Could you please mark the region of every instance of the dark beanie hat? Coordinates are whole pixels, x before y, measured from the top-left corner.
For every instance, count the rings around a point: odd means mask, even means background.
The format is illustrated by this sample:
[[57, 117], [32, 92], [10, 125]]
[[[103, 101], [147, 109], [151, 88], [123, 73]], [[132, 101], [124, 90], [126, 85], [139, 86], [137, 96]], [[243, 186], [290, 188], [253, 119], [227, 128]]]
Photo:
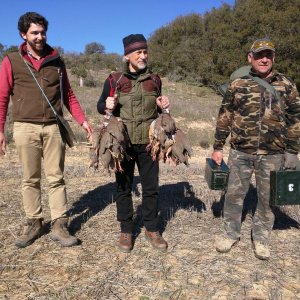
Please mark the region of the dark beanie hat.
[[123, 38], [124, 50], [124, 55], [127, 55], [135, 51], [142, 49], [147, 49], [147, 42], [145, 38], [142, 34], [131, 34]]

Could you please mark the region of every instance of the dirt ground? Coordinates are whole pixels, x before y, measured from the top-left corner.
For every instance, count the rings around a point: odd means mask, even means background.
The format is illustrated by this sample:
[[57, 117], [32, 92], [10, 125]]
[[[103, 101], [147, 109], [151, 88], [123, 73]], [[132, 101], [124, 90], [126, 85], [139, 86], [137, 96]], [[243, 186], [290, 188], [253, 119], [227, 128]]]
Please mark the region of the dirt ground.
[[114, 201], [114, 176], [109, 177], [102, 168], [97, 173], [88, 168], [88, 150], [79, 145], [67, 151], [65, 176], [71, 217], [70, 224], [72, 231], [81, 241], [81, 245], [66, 249], [49, 239], [50, 217], [46, 193], [48, 184], [43, 180], [43, 204], [46, 227], [46, 234], [25, 249], [17, 249], [14, 244], [15, 239], [21, 230], [24, 217], [21, 202], [21, 172], [15, 150], [10, 147], [6, 156], [0, 159], [0, 299], [140, 299], [210, 299], [214, 300], [241, 299], [264, 299], [279, 300], [300, 299], [300, 234], [299, 225], [293, 215], [275, 209], [276, 219], [271, 239], [271, 257], [269, 261], [262, 261], [255, 258], [252, 250], [250, 236], [252, 216], [251, 212], [255, 201], [255, 190], [253, 186], [247, 195], [241, 241], [227, 255], [215, 252], [214, 243], [215, 237], [223, 232], [221, 215], [223, 199], [222, 192], [209, 190], [203, 176], [205, 157], [210, 156], [210, 149], [204, 150], [194, 148], [194, 156], [189, 167], [179, 166], [175, 168], [161, 164], [160, 177], [160, 229], [169, 244], [168, 252], [162, 253], [153, 249], [145, 239], [141, 218], [141, 187], [138, 174], [136, 175], [133, 195], [135, 210], [135, 243], [133, 251], [129, 254], [123, 254], [114, 247], [119, 234], [119, 225], [116, 220], [116, 209]]

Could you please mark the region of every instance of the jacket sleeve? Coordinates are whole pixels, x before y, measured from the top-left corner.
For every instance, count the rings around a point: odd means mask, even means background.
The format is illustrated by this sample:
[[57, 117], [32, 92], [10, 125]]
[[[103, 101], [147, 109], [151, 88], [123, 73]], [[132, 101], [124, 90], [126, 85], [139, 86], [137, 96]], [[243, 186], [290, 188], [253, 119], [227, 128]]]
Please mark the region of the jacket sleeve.
[[286, 151], [293, 154], [298, 154], [300, 146], [299, 142], [300, 136], [300, 100], [299, 93], [294, 82], [290, 81], [290, 85], [287, 86], [287, 97], [285, 113], [286, 122], [287, 128], [287, 132]]
[[99, 98], [97, 105], [97, 109], [100, 114], [105, 114], [106, 104], [106, 98], [110, 96], [111, 82], [110, 77], [109, 77], [105, 80], [102, 92], [100, 97]]
[[[158, 76], [160, 75], [155, 75], [154, 77], [154, 81], [156, 85], [157, 91], [157, 95], [158, 97], [162, 95], [162, 82], [160, 77]], [[157, 106], [157, 111], [158, 113], [162, 113], [162, 109], [161, 108]]]
[[86, 117], [81, 107], [79, 102], [76, 97], [71, 87], [65, 67], [64, 65], [62, 69], [63, 75], [63, 91], [64, 103], [70, 113], [78, 123], [78, 124], [82, 125], [83, 122], [86, 121]]
[[10, 100], [10, 95], [12, 91], [13, 87], [12, 67], [8, 57], [5, 57], [2, 62], [2, 63], [0, 71], [0, 132], [4, 132], [4, 130], [6, 119], [8, 109], [8, 105]]
[[213, 145], [213, 149], [216, 150], [222, 150], [227, 138], [229, 135], [231, 131], [232, 121], [234, 109], [234, 92], [232, 86], [230, 85], [227, 90], [223, 98], [221, 106], [219, 110], [216, 127], [215, 136], [215, 140]]

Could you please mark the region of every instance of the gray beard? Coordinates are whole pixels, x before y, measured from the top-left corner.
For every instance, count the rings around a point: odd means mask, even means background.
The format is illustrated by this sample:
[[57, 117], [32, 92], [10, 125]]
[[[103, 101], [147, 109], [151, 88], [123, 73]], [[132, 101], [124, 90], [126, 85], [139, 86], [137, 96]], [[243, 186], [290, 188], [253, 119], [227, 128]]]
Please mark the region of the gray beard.
[[147, 67], [147, 63], [144, 63], [142, 67], [139, 63], [137, 66], [139, 70], [143, 70]]

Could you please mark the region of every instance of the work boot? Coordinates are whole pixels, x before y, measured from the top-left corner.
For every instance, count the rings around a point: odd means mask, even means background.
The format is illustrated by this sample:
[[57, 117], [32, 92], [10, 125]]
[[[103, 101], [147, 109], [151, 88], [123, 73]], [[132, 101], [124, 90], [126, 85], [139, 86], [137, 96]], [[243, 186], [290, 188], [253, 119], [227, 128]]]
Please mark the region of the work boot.
[[221, 253], [226, 253], [230, 251], [233, 246], [237, 244], [238, 240], [235, 240], [230, 238], [226, 236], [221, 236], [216, 239], [215, 247], [216, 245], [216, 250]]
[[126, 253], [130, 253], [133, 247], [132, 233], [121, 233], [120, 237], [117, 243], [117, 248], [122, 252]]
[[24, 248], [30, 245], [38, 238], [43, 234], [43, 228], [42, 219], [38, 218], [34, 219], [27, 219], [24, 228], [22, 235], [16, 239], [15, 244], [18, 249], [19, 248]]
[[253, 241], [253, 243], [254, 253], [256, 257], [262, 260], [268, 260], [270, 256], [270, 251], [269, 247], [267, 243], [264, 243], [260, 241]]
[[67, 228], [68, 218], [66, 217], [55, 219], [52, 225], [52, 229], [50, 234], [50, 238], [54, 241], [58, 241], [63, 247], [70, 247], [78, 244], [78, 239], [70, 234]]
[[158, 231], [154, 232], [153, 232], [146, 230], [145, 231], [145, 235], [146, 239], [150, 242], [153, 247], [159, 250], [166, 251], [168, 246], [167, 242], [165, 241]]

